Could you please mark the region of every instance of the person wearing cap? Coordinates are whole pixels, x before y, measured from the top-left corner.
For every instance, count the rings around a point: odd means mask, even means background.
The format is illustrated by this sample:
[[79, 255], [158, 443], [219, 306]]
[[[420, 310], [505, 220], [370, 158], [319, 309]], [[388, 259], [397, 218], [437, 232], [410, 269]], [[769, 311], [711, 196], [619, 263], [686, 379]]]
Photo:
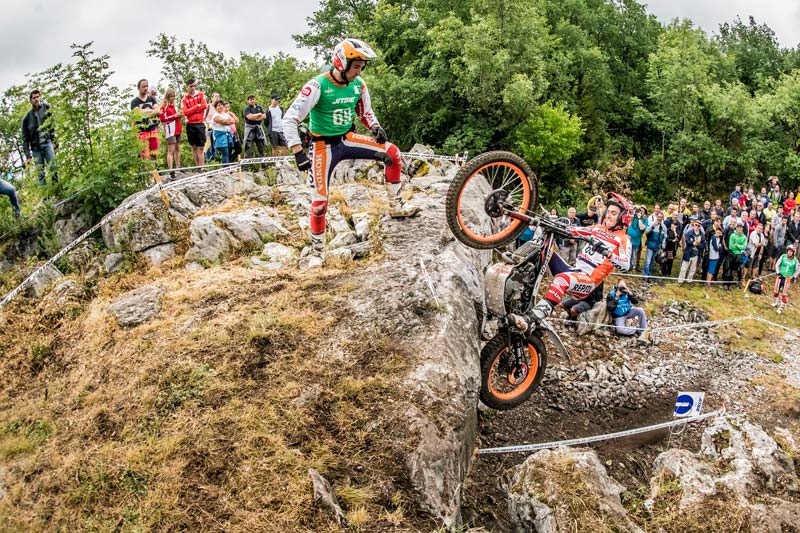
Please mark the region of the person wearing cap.
[[[257, 150], [259, 159], [265, 157], [266, 141], [266, 136], [262, 126], [263, 122], [267, 116], [262, 107], [257, 102], [256, 95], [251, 94], [247, 96], [247, 105], [243, 111], [243, 115], [245, 122], [244, 128], [245, 150], [244, 155], [246, 159], [255, 157], [255, 150]], [[262, 163], [261, 168], [266, 170], [266, 164]]]
[[700, 221], [698, 215], [690, 215], [687, 227], [683, 234], [683, 249], [682, 260], [678, 278], [678, 284], [682, 283], [687, 279], [692, 280], [695, 274], [699, 255], [705, 243], [704, 234], [702, 230]]
[[577, 218], [579, 222], [580, 226], [587, 227], [595, 225], [599, 222], [599, 216], [597, 207], [593, 201], [587, 206], [587, 211], [583, 212], [577, 214]]
[[[788, 292], [792, 281], [796, 279], [800, 271], [798, 268], [798, 261], [796, 257], [796, 245], [792, 244], [786, 247], [786, 253], [782, 254], [776, 264], [775, 270], [777, 274], [777, 278], [775, 283], [772, 307], [779, 306], [777, 313], [781, 314], [788, 300]], [[779, 302], [778, 296], [782, 289], [783, 293]]]
[[267, 112], [267, 130], [272, 148], [272, 156], [276, 157], [280, 146], [281, 156], [286, 156], [288, 148], [287, 141], [284, 135], [283, 124], [283, 118], [284, 110], [279, 104], [280, 97], [276, 92], [271, 95], [271, 102]]

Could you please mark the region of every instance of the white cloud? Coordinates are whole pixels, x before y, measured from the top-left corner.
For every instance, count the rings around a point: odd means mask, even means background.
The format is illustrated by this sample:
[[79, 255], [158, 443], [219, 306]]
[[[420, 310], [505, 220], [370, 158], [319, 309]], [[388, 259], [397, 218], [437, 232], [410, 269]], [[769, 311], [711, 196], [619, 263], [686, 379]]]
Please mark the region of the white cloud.
[[800, 42], [800, 3], [794, 0], [651, 0], [647, 4], [648, 11], [656, 15], [659, 20], [666, 23], [676, 18], [680, 19], [687, 18], [706, 31], [708, 35], [719, 33], [719, 27], [722, 23], [735, 21], [737, 15], [747, 25], [749, 16], [753, 16], [758, 24], [766, 24], [774, 31], [781, 46], [787, 48], [796, 48]]
[[11, 85], [25, 83], [25, 74], [39, 72], [58, 63], [71, 61], [70, 44], [94, 41], [93, 50], [98, 54], [109, 54], [111, 69], [117, 72], [111, 81], [120, 87], [131, 85], [141, 78], [157, 81], [160, 77], [160, 61], [146, 56], [147, 43], [161, 33], [175, 36], [179, 42], [198, 41], [235, 58], [241, 51], [271, 56], [283, 52], [303, 60], [314, 60], [311, 50], [297, 48], [291, 35], [306, 32], [307, 20], [319, 6], [319, 0], [270, 0], [266, 1], [242, 0], [226, 3], [209, 0], [195, 0], [191, 2], [159, 1], [152, 0], [124, 2], [117, 0], [75, 0], [68, 2], [57, 0], [37, 0], [32, 3], [19, 0], [5, 0], [4, 15], [0, 21], [0, 47], [4, 52], [0, 59], [0, 92]]

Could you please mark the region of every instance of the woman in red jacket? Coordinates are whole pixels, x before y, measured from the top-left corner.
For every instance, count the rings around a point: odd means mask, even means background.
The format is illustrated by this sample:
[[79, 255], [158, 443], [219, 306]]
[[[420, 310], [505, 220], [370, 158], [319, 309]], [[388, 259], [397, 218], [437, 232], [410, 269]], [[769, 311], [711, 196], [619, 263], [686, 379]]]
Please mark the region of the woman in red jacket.
[[[178, 111], [175, 106], [175, 93], [174, 89], [170, 88], [166, 91], [164, 100], [162, 103], [161, 110], [159, 117], [164, 129], [164, 134], [167, 145], [167, 169], [180, 168], [180, 144], [182, 129], [181, 119], [182, 113]], [[170, 176], [174, 177], [174, 172], [170, 172]]]

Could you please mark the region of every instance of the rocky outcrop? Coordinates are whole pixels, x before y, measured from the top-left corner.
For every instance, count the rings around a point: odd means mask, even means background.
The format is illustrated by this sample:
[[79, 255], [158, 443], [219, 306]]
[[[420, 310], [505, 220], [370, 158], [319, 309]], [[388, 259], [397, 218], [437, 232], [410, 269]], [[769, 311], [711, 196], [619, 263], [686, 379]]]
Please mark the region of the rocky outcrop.
[[259, 247], [268, 239], [288, 233], [286, 229], [273, 217], [274, 211], [267, 208], [256, 208], [230, 213], [221, 213], [208, 216], [204, 216], [193, 219], [190, 225], [190, 236], [191, 246], [186, 255], [187, 261], [203, 261], [218, 262], [227, 256], [233, 251], [249, 247]]
[[[523, 531], [534, 531], [538, 533], [554, 533], [571, 530], [570, 524], [588, 526], [587, 518], [591, 517], [611, 530], [623, 532], [642, 532], [640, 528], [630, 521], [619, 495], [626, 489], [609, 476], [594, 450], [562, 448], [554, 450], [542, 450], [532, 455], [522, 464], [512, 469], [506, 482], [508, 494], [509, 513], [516, 527]], [[586, 518], [580, 515], [581, 509], [587, 512]], [[577, 500], [580, 505], [572, 505]]]
[[122, 295], [111, 302], [107, 309], [110, 314], [121, 327], [132, 327], [143, 323], [155, 317], [160, 313], [162, 298], [165, 292], [164, 287], [149, 285], [128, 292]]
[[[671, 449], [656, 457], [650, 480], [650, 498], [642, 502], [649, 515], [638, 515], [634, 521], [619, 497], [626, 489], [609, 475], [593, 450], [563, 448], [536, 452], [506, 474], [502, 485], [507, 492], [510, 519], [517, 530], [553, 533], [573, 530], [574, 525], [588, 529], [593, 525], [616, 531], [639, 532], [651, 517], [661, 521], [665, 515], [686, 521], [684, 527], [695, 527], [711, 512], [718, 523], [726, 517], [742, 518], [752, 531], [779, 533], [797, 525], [800, 514], [800, 504], [796, 503], [797, 477], [793, 462], [787, 454], [763, 428], [745, 419], [720, 417], [703, 431], [701, 450], [696, 453], [683, 449]], [[786, 436], [784, 431], [775, 434]]]
[[[743, 507], [749, 507], [751, 498], [765, 490], [773, 494], [795, 494], [798, 489], [797, 475], [792, 459], [778, 445], [775, 440], [760, 427], [744, 419], [718, 418], [703, 433], [700, 453], [694, 453], [679, 449], [670, 450], [660, 455], [655, 462], [651, 487], [651, 499], [645, 504], [651, 506], [659, 491], [659, 480], [666, 475], [677, 480], [682, 491], [678, 506], [683, 509], [702, 504], [706, 499], [723, 494], [726, 499], [732, 497]], [[762, 515], [768, 514], [768, 508], [761, 508]], [[780, 503], [777, 497], [773, 503]]]
[[[460, 523], [460, 486], [470, 466], [477, 425], [476, 405], [479, 386], [478, 354], [480, 349], [474, 302], [482, 300], [482, 272], [492, 253], [471, 250], [454, 241], [443, 221], [443, 195], [457, 168], [448, 161], [405, 160], [406, 170], [424, 171], [424, 177], [415, 178], [406, 188], [416, 193], [409, 203], [423, 208], [420, 215], [411, 220], [394, 220], [378, 212], [386, 194], [380, 184], [369, 185], [360, 180], [381, 178], [382, 166], [373, 162], [346, 162], [338, 167], [332, 188], [336, 195], [328, 209], [328, 255], [338, 261], [350, 261], [380, 250], [381, 259], [358, 267], [359, 288], [348, 295], [349, 312], [355, 315], [352, 322], [367, 328], [383, 327], [402, 337], [405, 347], [418, 361], [403, 383], [403, 396], [409, 400], [399, 408], [405, 440], [411, 443], [404, 463], [419, 506], [448, 527]], [[264, 248], [261, 255], [249, 258], [254, 268], [275, 269], [299, 260], [301, 269], [307, 265], [294, 248], [273, 241], [288, 236], [287, 227], [307, 231], [311, 196], [302, 176], [291, 167], [280, 166], [274, 185], [261, 185], [271, 180], [242, 171], [193, 180], [180, 180], [169, 185], [169, 210], [155, 193], [140, 199], [102, 229], [108, 247], [142, 253], [156, 264], [173, 255], [177, 236], [188, 226], [189, 248], [184, 257], [190, 270], [228, 259], [243, 250]], [[109, 311], [119, 324], [130, 328], [158, 315], [163, 289], [151, 285], [124, 295], [109, 305]], [[115, 267], [119, 256], [109, 256], [109, 271]], [[424, 263], [431, 280], [423, 278], [420, 265]], [[479, 204], [475, 207], [475, 219], [483, 217]], [[222, 210], [214, 212], [215, 207], [227, 202]], [[481, 196], [471, 199], [482, 205]]]

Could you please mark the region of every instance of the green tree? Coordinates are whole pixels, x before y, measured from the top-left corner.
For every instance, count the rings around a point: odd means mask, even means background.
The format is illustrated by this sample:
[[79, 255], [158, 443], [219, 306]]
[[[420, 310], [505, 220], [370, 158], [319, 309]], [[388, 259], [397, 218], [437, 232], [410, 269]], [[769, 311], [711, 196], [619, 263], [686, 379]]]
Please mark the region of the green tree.
[[739, 17], [733, 23], [725, 23], [720, 26], [719, 40], [722, 51], [733, 59], [738, 79], [748, 87], [753, 95], [757, 90], [765, 88], [785, 71], [789, 59], [787, 52], [781, 50], [774, 31], [765, 24], [758, 25], [751, 15], [746, 26]]
[[128, 111], [131, 95], [122, 92], [108, 81], [113, 72], [109, 67], [109, 55], [95, 56], [90, 42], [82, 45], [72, 44], [74, 63], [59, 64], [33, 77], [36, 83], [48, 97], [52, 112], [51, 120], [59, 147], [56, 155], [59, 175], [58, 194], [63, 197], [76, 194], [85, 211], [96, 217], [107, 213], [133, 192], [141, 188], [143, 181], [141, 172], [147, 168], [138, 157], [141, 147], [132, 125], [133, 121]]
[[568, 114], [563, 105], [554, 105], [550, 101], [538, 107], [520, 127], [515, 130], [515, 148], [524, 159], [539, 173], [544, 170], [568, 160], [581, 148], [581, 138], [583, 131], [580, 117]]

